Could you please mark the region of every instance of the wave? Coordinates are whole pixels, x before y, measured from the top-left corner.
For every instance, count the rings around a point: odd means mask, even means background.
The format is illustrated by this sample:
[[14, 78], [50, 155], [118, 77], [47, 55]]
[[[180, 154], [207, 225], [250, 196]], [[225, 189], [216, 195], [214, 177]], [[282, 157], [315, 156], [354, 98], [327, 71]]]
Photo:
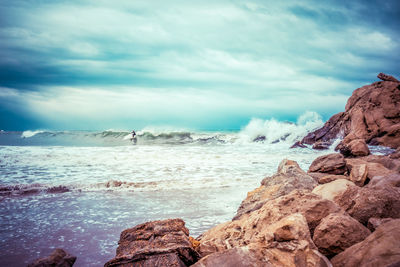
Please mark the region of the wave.
[[[107, 180], [109, 181], [90, 184], [85, 184], [81, 183], [77, 184], [60, 185], [34, 184], [28, 184], [6, 185], [0, 186], [0, 198], [17, 197], [45, 194], [57, 194], [71, 192], [102, 192], [125, 191], [129, 192], [138, 191], [142, 192], [145, 191], [155, 191], [173, 187], [174, 185], [176, 186], [178, 181], [174, 180], [153, 181], [143, 182], [131, 182], [116, 180]], [[192, 183], [187, 187], [192, 188]], [[178, 187], [182, 188], [183, 184]]]
[[35, 136], [37, 134], [45, 132], [44, 130], [39, 130], [33, 131], [27, 130], [29, 131], [24, 131], [21, 136], [23, 138], [29, 138]]
[[290, 122], [282, 122], [274, 119], [264, 120], [256, 118], [252, 119], [246, 127], [239, 133], [240, 139], [243, 142], [261, 142], [271, 144], [283, 143], [286, 144], [292, 144], [306, 135], [310, 132], [322, 127], [323, 123], [322, 117], [317, 113], [308, 111], [299, 117], [296, 123]]
[[57, 186], [52, 186], [40, 184], [22, 184], [18, 185], [0, 186], [0, 196], [6, 197], [13, 196], [18, 196], [29, 195], [45, 193], [63, 193], [68, 192], [71, 190], [66, 186], [61, 185]]
[[[137, 132], [134, 144], [139, 145], [212, 145], [235, 144], [250, 144], [254, 143], [271, 144], [279, 144], [290, 145], [304, 136], [309, 132], [321, 127], [323, 123], [321, 116], [314, 112], [306, 112], [298, 118], [297, 123], [289, 122], [284, 122], [273, 119], [265, 120], [257, 118], [251, 119], [249, 123], [241, 130], [237, 132], [200, 132], [184, 129], [175, 130], [169, 127], [160, 128], [158, 127], [147, 127]], [[91, 131], [54, 131], [42, 130], [18, 132], [0, 132], [0, 145], [15, 145], [19, 146], [23, 145], [36, 146], [119, 146], [132, 145], [130, 131], [118, 130], [109, 130], [97, 132]]]

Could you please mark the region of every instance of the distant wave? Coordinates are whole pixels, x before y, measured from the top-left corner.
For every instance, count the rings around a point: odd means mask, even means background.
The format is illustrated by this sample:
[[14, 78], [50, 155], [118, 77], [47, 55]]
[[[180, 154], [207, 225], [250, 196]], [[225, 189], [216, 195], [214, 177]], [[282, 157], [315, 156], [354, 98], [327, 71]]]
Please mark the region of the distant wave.
[[[147, 127], [137, 132], [136, 139], [136, 145], [210, 145], [233, 144], [249, 144], [253, 143], [290, 145], [310, 132], [322, 126], [323, 122], [321, 116], [314, 112], [307, 112], [298, 118], [297, 123], [279, 121], [274, 119], [264, 120], [257, 118], [252, 119], [240, 132], [199, 132], [187, 130], [174, 130], [170, 128], [155, 128]], [[130, 131], [112, 130], [108, 130], [99, 132], [89, 131], [57, 131], [37, 130], [35, 131], [13, 132], [2, 132], [0, 135], [0, 145], [7, 145], [56, 146], [117, 146], [132, 145]]]
[[35, 136], [37, 134], [45, 132], [43, 130], [39, 130], [33, 131], [27, 130], [29, 131], [24, 131], [21, 136], [23, 138], [29, 138]]

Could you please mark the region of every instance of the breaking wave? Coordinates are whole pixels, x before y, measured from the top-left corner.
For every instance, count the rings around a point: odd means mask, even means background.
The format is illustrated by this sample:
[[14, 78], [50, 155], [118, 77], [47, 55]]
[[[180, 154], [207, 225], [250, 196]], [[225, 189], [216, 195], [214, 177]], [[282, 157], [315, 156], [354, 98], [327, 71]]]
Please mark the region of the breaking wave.
[[134, 142], [131, 141], [132, 137], [130, 131], [112, 130], [108, 130], [99, 132], [89, 131], [52, 131], [44, 130], [17, 132], [0, 132], [0, 145], [35, 146], [122, 146], [135, 144], [138, 145], [191, 145], [189, 144], [200, 145], [237, 144], [264, 143], [262, 144], [281, 144], [290, 145], [310, 132], [322, 126], [323, 122], [321, 116], [314, 112], [306, 112], [298, 118], [297, 123], [279, 121], [274, 119], [264, 120], [257, 118], [252, 119], [242, 130], [235, 132], [200, 132], [185, 130], [174, 130], [167, 127], [163, 129], [147, 127], [137, 132]]

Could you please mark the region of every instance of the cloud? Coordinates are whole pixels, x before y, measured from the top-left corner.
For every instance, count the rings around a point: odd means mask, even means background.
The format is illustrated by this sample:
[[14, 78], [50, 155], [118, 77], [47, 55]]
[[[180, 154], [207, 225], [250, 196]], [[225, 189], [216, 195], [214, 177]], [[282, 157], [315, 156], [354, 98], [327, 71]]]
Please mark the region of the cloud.
[[[353, 1], [343, 4], [314, 1], [300, 4], [296, 2], [248, 1], [244, 2], [218, 1], [189, 2], [185, 1], [88, 1], [43, 1], [36, 3], [29, 1], [8, 1], [0, 6], [0, 86], [10, 88], [23, 95], [13, 96], [27, 104], [32, 112], [49, 125], [59, 125], [68, 123], [68, 127], [78, 127], [88, 121], [100, 121], [99, 113], [111, 123], [113, 117], [139, 122], [139, 118], [128, 116], [130, 106], [139, 107], [135, 112], [141, 112], [142, 124], [149, 122], [184, 124], [190, 122], [189, 116], [195, 116], [202, 128], [217, 113], [230, 118], [241, 118], [238, 124], [255, 116], [296, 118], [295, 113], [308, 109], [317, 110], [326, 117], [340, 111], [346, 99], [354, 89], [374, 80], [377, 73], [383, 71], [397, 76], [400, 65], [398, 18], [394, 17], [398, 4], [393, 0], [379, 5], [374, 1]], [[13, 111], [23, 113], [24, 109], [14, 104]], [[330, 102], [325, 109], [319, 102], [326, 102]], [[0, 95], [0, 102], [8, 100]], [[104, 108], [104, 100], [111, 108]], [[77, 105], [83, 107], [78, 110], [72, 108]], [[218, 125], [216, 118], [213, 125]]]

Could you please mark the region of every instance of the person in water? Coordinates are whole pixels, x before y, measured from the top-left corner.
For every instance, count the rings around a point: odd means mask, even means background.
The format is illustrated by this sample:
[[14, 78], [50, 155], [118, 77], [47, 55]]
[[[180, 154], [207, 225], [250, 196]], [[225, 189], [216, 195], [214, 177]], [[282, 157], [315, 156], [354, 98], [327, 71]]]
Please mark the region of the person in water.
[[136, 144], [137, 140], [136, 135], [136, 133], [133, 129], [131, 133], [132, 135], [130, 139], [132, 141]]

